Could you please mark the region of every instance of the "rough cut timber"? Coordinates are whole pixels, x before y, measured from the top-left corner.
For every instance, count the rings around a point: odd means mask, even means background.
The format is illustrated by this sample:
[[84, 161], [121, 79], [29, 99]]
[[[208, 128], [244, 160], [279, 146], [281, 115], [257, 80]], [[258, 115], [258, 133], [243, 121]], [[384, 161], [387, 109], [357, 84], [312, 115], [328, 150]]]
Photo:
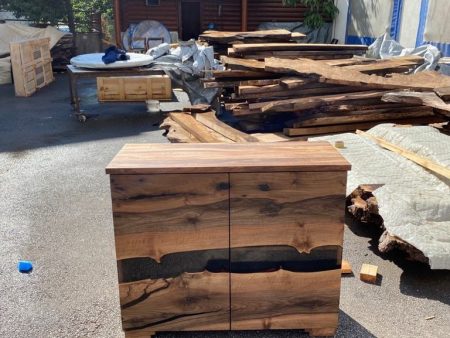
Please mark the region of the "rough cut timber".
[[333, 51], [358, 50], [362, 52], [367, 51], [367, 45], [349, 45], [327, 44], [320, 44], [300, 43], [296, 44], [288, 43], [269, 43], [267, 44], [251, 44], [233, 45], [233, 49], [238, 53], [242, 52], [275, 51]]
[[373, 88], [388, 89], [407, 89], [432, 90], [438, 87], [450, 86], [450, 77], [433, 71], [427, 71], [409, 75], [398, 74], [394, 74], [390, 77], [384, 77], [364, 74], [358, 71], [339, 67], [330, 66], [320, 62], [308, 59], [286, 60], [275, 58], [268, 58], [264, 60], [266, 65], [265, 70], [269, 72], [275, 72], [285, 74], [296, 74], [304, 76], [316, 76], [321, 82], [345, 85], [354, 85], [369, 86]]
[[199, 36], [200, 40], [216, 43], [227, 44], [232, 42], [241, 41], [246, 41], [254, 39], [259, 39], [269, 41], [271, 40], [276, 41], [288, 41], [294, 38], [297, 39], [307, 37], [301, 33], [294, 33], [284, 29], [276, 29], [274, 30], [267, 30], [244, 32], [211, 31], [206, 31]]
[[383, 95], [382, 100], [386, 102], [404, 103], [411, 104], [419, 104], [435, 108], [444, 111], [446, 115], [450, 117], [450, 104], [445, 103], [440, 97], [433, 92], [419, 92], [403, 91], [397, 92], [387, 93]]

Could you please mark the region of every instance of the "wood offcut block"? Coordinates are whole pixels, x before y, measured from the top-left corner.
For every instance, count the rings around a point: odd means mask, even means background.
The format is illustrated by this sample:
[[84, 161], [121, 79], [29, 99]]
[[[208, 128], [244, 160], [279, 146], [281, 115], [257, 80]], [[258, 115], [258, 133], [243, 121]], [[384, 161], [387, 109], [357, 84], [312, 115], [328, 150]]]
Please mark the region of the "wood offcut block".
[[342, 260], [341, 269], [341, 273], [344, 274], [352, 274], [352, 268], [350, 264], [347, 260]]
[[360, 280], [370, 283], [376, 283], [377, 276], [378, 266], [373, 265], [369, 264], [363, 264], [360, 271]]

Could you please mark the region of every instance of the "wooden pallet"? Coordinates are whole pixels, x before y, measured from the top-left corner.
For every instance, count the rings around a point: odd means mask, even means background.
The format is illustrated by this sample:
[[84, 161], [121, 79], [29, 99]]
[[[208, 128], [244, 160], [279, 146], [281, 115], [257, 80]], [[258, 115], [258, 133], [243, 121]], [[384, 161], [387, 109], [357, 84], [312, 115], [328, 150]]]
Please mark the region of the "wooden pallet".
[[150, 99], [161, 100], [170, 100], [172, 96], [172, 88], [170, 78], [166, 75], [151, 75], [147, 76], [138, 76], [116, 77], [101, 77], [97, 78], [97, 92], [99, 102], [120, 101], [145, 101]]
[[26, 40], [18, 42], [14, 42], [10, 43], [11, 55], [11, 61], [12, 65], [16, 96], [21, 96], [26, 97], [30, 96], [39, 89], [54, 81], [52, 66], [51, 64], [52, 60], [50, 53], [50, 38], [39, 38], [41, 39]]

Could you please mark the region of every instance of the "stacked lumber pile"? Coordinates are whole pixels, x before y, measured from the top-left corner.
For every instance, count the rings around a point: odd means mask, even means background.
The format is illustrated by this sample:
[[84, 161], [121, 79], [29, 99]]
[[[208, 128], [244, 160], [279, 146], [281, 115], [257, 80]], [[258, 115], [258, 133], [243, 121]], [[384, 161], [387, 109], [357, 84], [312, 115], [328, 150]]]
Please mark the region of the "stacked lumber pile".
[[199, 40], [205, 42], [214, 47], [215, 52], [220, 55], [227, 55], [229, 49], [232, 45], [257, 43], [261, 44], [289, 42], [296, 42], [305, 38], [304, 34], [296, 32], [291, 32], [284, 29], [276, 29], [274, 30], [266, 30], [246, 32], [211, 31], [206, 31], [199, 36]]
[[[426, 124], [444, 122], [446, 118], [435, 113], [448, 108], [444, 100], [448, 98], [446, 87], [450, 87], [450, 77], [431, 71], [410, 74], [410, 72], [423, 63], [423, 58], [415, 56], [410, 56], [381, 60], [377, 60], [355, 57], [345, 59], [317, 60], [321, 53], [329, 51], [334, 52], [351, 50], [353, 54], [358, 46], [336, 45], [290, 44], [291, 49], [297, 51], [315, 51], [306, 58], [291, 59], [276, 57], [266, 57], [263, 61], [240, 54], [236, 57], [225, 56], [221, 58], [227, 69], [223, 71], [215, 71], [212, 79], [204, 79], [205, 88], [224, 88], [221, 100], [226, 108], [239, 122], [239, 127], [247, 132], [284, 130], [287, 136], [302, 136], [317, 135], [369, 129], [379, 123], [388, 122], [403, 124]], [[435, 95], [434, 100], [419, 98], [417, 92], [414, 98], [394, 98], [385, 95], [393, 91], [406, 90]], [[241, 51], [250, 45], [234, 45], [233, 54]], [[277, 49], [270, 45], [266, 54], [276, 53]], [[284, 47], [289, 44], [278, 44]]]
[[51, 55], [53, 60], [52, 65], [54, 71], [65, 71], [70, 63], [71, 58], [76, 55], [76, 50], [75, 48], [73, 34], [69, 33], [63, 36], [51, 50]]

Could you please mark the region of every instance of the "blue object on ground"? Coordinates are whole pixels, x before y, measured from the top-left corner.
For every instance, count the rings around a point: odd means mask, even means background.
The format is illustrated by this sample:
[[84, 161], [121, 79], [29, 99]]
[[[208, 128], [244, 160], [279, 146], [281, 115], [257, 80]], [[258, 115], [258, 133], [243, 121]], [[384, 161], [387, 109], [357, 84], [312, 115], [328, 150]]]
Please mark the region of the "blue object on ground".
[[105, 55], [102, 56], [102, 60], [105, 64], [109, 64], [113, 63], [117, 61], [124, 61], [129, 60], [129, 55], [127, 55], [125, 50], [120, 49], [115, 46], [109, 46], [105, 51]]
[[29, 261], [19, 261], [18, 266], [18, 268], [19, 272], [24, 273], [28, 273], [32, 271], [33, 267], [32, 263]]

